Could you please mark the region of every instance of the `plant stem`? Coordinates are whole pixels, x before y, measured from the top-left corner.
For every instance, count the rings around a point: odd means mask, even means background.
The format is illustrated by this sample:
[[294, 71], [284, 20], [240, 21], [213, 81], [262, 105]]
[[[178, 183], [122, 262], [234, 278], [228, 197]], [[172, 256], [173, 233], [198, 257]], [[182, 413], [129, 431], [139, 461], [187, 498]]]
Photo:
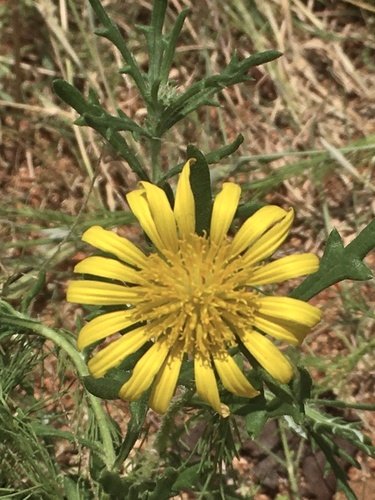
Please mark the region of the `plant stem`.
[[[11, 314], [6, 314], [2, 315], [2, 322], [10, 326], [13, 326], [29, 330], [45, 338], [50, 340], [57, 346], [66, 352], [74, 364], [79, 376], [83, 377], [89, 374], [88, 368], [82, 359], [79, 353], [76, 349], [63, 334], [53, 329], [41, 324], [22, 314], [13, 310]], [[107, 418], [98, 398], [87, 392], [88, 398], [93, 411], [96, 417], [102, 441], [106, 465], [109, 471], [112, 469], [116, 458], [111, 433], [107, 425]]]
[[288, 441], [286, 435], [285, 428], [280, 420], [279, 423], [279, 432], [282, 443], [285, 456], [288, 475], [290, 483], [291, 491], [294, 499], [299, 499], [300, 495], [298, 483], [296, 475], [296, 471], [295, 464], [293, 460], [293, 451], [290, 450]]
[[151, 141], [150, 148], [151, 146], [151, 151], [152, 173], [152, 180], [154, 184], [157, 184], [160, 178], [162, 173], [161, 170], [160, 159], [161, 139], [158, 137], [154, 137]]
[[370, 411], [374, 411], [375, 409], [375, 404], [357, 403], [352, 403], [344, 401], [332, 401], [324, 399], [310, 399], [309, 402], [316, 405], [322, 405], [330, 407], [345, 408], [349, 408], [359, 410]]

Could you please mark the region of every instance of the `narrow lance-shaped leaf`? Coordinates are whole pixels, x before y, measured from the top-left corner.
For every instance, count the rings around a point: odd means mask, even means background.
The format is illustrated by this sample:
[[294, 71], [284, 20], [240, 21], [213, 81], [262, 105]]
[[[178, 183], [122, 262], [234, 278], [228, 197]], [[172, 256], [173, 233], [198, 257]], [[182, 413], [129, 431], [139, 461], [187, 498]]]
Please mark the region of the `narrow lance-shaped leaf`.
[[348, 500], [358, 500], [354, 492], [351, 488], [347, 480], [347, 476], [338, 463], [335, 458], [334, 450], [335, 446], [333, 442], [325, 435], [314, 431], [309, 429], [309, 438], [318, 445], [321, 450], [323, 451], [329, 465], [333, 472], [338, 484], [340, 490], [344, 492]]
[[209, 233], [211, 219], [212, 205], [212, 197], [210, 175], [207, 161], [205, 157], [196, 147], [189, 145], [187, 148], [187, 159], [193, 158], [197, 161], [190, 166], [190, 182], [194, 197], [195, 202], [196, 224], [196, 230], [197, 234]]
[[180, 12], [174, 22], [173, 28], [170, 34], [165, 37], [166, 45], [162, 65], [160, 72], [161, 85], [166, 85], [168, 81], [169, 74], [171, 69], [176, 48], [177, 42], [178, 37], [180, 33], [189, 10], [190, 9], [185, 9]]
[[149, 67], [148, 76], [150, 87], [156, 82], [160, 82], [160, 73], [164, 50], [164, 39], [162, 32], [167, 6], [167, 0], [158, 0], [153, 3], [153, 6], [151, 18], [151, 25], [147, 37], [149, 60]]

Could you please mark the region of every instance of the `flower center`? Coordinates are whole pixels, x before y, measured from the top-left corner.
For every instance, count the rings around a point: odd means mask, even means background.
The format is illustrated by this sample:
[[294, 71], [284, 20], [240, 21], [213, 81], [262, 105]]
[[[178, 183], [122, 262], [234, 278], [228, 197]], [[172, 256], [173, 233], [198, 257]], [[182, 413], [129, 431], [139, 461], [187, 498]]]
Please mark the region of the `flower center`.
[[139, 272], [142, 284], [137, 287], [138, 299], [135, 304], [133, 320], [147, 322], [147, 330], [149, 337], [154, 339], [162, 337], [172, 346], [177, 342], [181, 343], [183, 351], [193, 355], [196, 351], [207, 357], [212, 352], [217, 354], [226, 352], [228, 348], [237, 344], [235, 334], [250, 328], [257, 305], [257, 295], [247, 287], [253, 269], [245, 267], [240, 256], [231, 259], [230, 241], [226, 240], [219, 246], [212, 243], [208, 238], [193, 234], [187, 239], [179, 241], [179, 249], [177, 253], [166, 251], [161, 254], [153, 254], [148, 257], [148, 266]]

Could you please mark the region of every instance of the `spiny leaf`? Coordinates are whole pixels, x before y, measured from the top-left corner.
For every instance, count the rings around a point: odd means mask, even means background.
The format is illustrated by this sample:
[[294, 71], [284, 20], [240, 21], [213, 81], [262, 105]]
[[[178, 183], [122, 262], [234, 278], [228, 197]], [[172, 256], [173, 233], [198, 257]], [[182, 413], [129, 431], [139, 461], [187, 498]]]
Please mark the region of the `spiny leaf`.
[[291, 296], [306, 301], [310, 299], [323, 290], [334, 284], [346, 279], [359, 280], [369, 280], [373, 276], [371, 270], [362, 261], [365, 256], [371, 249], [375, 248], [375, 219], [345, 248], [338, 232], [334, 229], [330, 234], [327, 241], [325, 251], [320, 264], [319, 270], [307, 278], [292, 292]]

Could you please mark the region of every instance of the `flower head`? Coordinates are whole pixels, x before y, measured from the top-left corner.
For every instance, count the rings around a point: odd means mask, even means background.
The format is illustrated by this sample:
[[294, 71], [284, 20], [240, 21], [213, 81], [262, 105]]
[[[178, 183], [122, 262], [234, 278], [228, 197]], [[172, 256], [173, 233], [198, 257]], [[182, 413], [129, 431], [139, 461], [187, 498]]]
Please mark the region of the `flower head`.
[[226, 183], [214, 200], [209, 234], [198, 235], [195, 231], [196, 220], [194, 196], [189, 183], [191, 160], [184, 166], [177, 187], [173, 210], [164, 191], [153, 184], [141, 181], [141, 187], [127, 195], [127, 202], [157, 251], [148, 255], [126, 239], [100, 227], [92, 227], [84, 233], [82, 240], [115, 257], [92, 256], [85, 259], [75, 267], [75, 272], [96, 276], [102, 280], [84, 280], [71, 282], [67, 295], [69, 302], [106, 306], [117, 306], [116, 310], [100, 315], [86, 324], [79, 333], [78, 348], [82, 349], [126, 328], [126, 333], [96, 353], [87, 363], [93, 377], [101, 377], [150, 341], [150, 346], [136, 364], [129, 380], [121, 387], [119, 396], [126, 400], [136, 400], [152, 386], [150, 406], [161, 414], [166, 411], [175, 390], [183, 360], [187, 358], [194, 360], [194, 377], [198, 395], [224, 417], [230, 410], [220, 402], [217, 377], [227, 390], [236, 395], [251, 398], [258, 394], [228, 351], [241, 343], [272, 376], [282, 383], [288, 383], [294, 374], [291, 364], [264, 334], [299, 346], [309, 331], [321, 319], [321, 313], [316, 307], [294, 298], [266, 296], [255, 288], [315, 272], [320, 264], [314, 254], [289, 255], [269, 263], [264, 263], [287, 238], [293, 219], [293, 210], [286, 211], [276, 206], [265, 206], [245, 221], [232, 239], [227, 234], [238, 206], [241, 190], [235, 183]]

